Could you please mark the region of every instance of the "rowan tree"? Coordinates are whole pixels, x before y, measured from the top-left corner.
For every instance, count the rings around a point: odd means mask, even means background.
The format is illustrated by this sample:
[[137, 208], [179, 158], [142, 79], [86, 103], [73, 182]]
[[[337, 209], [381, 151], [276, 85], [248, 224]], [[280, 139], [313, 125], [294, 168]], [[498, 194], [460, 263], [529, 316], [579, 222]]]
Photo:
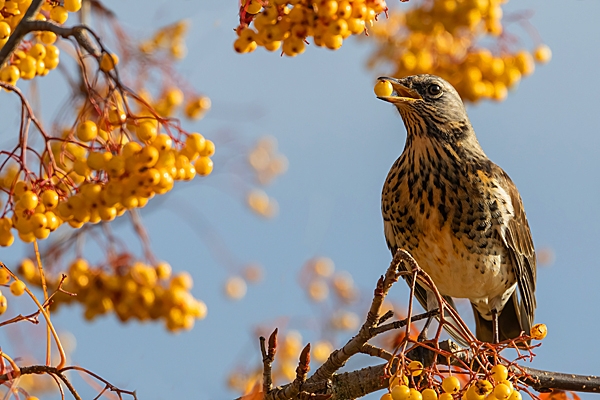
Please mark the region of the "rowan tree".
[[[263, 137], [253, 143], [226, 133], [190, 131], [187, 126], [210, 111], [211, 99], [189, 85], [176, 63], [186, 57], [185, 20], [148, 31], [140, 39], [123, 28], [107, 3], [96, 0], [1, 0], [0, 39], [0, 102], [19, 109], [17, 124], [3, 123], [12, 141], [0, 147], [0, 246], [10, 249], [16, 242], [27, 243], [28, 251], [19, 265], [0, 265], [0, 328], [43, 323], [48, 328], [44, 340], [27, 342], [23, 354], [0, 353], [0, 379], [7, 396], [29, 399], [57, 395], [80, 398], [69, 372], [78, 371], [100, 396], [136, 397], [134, 388], [114, 386], [101, 372], [71, 363], [51, 316], [73, 303], [88, 322], [108, 314], [123, 322], [161, 322], [171, 333], [191, 329], [207, 314], [207, 305], [192, 294], [192, 276], [156, 256], [142, 218], [143, 210], [169, 192], [190, 184], [201, 184], [221, 167], [212, 163], [215, 152], [223, 151], [232, 159], [243, 158], [243, 165], [224, 165], [237, 197], [259, 216], [266, 218], [277, 216], [278, 204], [263, 188], [287, 170], [287, 160], [272, 137]], [[260, 327], [261, 364], [242, 363], [232, 368], [227, 384], [246, 398], [355, 398], [383, 389], [382, 400], [449, 400], [460, 397], [470, 400], [520, 400], [522, 392], [537, 396], [531, 389], [585, 390], [585, 378], [551, 375], [555, 382], [545, 379], [542, 372], [520, 365], [533, 357], [538, 345], [529, 342], [546, 336], [543, 324], [512, 341], [495, 345], [477, 342], [465, 324], [456, 327], [472, 346], [458, 352], [454, 344], [439, 340], [446, 321], [440, 321], [433, 341], [418, 341], [417, 321], [441, 315], [439, 310], [419, 315], [413, 310], [412, 295], [402, 307], [385, 301], [387, 293], [400, 276], [397, 270], [399, 263], [415, 263], [412, 278], [436, 288], [407, 252], [399, 252], [378, 282], [373, 282], [374, 296], [366, 303], [349, 273], [339, 272], [328, 257], [316, 257], [303, 264], [298, 283], [311, 302], [323, 305], [321, 337], [311, 347], [291, 328], [267, 333], [267, 324]], [[501, 0], [412, 0], [407, 4], [388, 4], [383, 0], [241, 0], [238, 25], [232, 27], [232, 51], [251, 58], [254, 51], [270, 50], [274, 57], [301, 57], [318, 46], [337, 51], [353, 35], [374, 49], [367, 64], [394, 76], [429, 73], [444, 77], [456, 87], [465, 102], [504, 101], [520, 80], [534, 72], [535, 64], [549, 62], [551, 53], [536, 33], [530, 35], [531, 49], [524, 49], [518, 38], [505, 29]], [[247, 293], [247, 284], [261, 281], [261, 265], [248, 263], [233, 272], [224, 285], [225, 296], [240, 300]], [[39, 82], [60, 77], [68, 83], [69, 98], [51, 118], [45, 111]], [[352, 356], [361, 353], [382, 359], [381, 366], [335, 374]], [[112, 227], [117, 222], [127, 222], [139, 242], [140, 251]], [[26, 295], [31, 301], [28, 314], [11, 313], [13, 298]], [[46, 359], [29, 363], [26, 352], [42, 349]], [[512, 20], [531, 28], [526, 14], [511, 16]], [[343, 347], [330, 338], [342, 335], [350, 339]], [[389, 90], [381, 81], [374, 86], [378, 96]], [[208, 243], [227, 253], [213, 238]], [[506, 356], [505, 349], [513, 349], [517, 355]], [[599, 382], [587, 380], [588, 390]], [[358, 311], [368, 305], [367, 316]], [[439, 309], [448, 309], [440, 298]], [[318, 372], [309, 376], [310, 365]], [[567, 394], [554, 392], [553, 399]]]

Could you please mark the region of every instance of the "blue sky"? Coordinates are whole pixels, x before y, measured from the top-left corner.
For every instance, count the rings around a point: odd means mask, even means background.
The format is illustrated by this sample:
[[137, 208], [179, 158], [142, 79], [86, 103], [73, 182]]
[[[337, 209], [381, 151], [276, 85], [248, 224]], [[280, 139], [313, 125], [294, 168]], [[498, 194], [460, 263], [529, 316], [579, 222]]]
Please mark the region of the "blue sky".
[[[156, 256], [169, 261], [175, 270], [188, 270], [195, 279], [194, 295], [208, 303], [209, 315], [190, 332], [170, 336], [160, 324], [119, 324], [112, 316], [84, 324], [79, 308], [64, 309], [54, 318], [59, 328], [73, 333], [78, 339], [72, 361], [99, 374], [118, 386], [137, 390], [141, 399], [234, 397], [225, 387], [226, 372], [238, 364], [257, 364], [259, 351], [253, 328], [286, 315], [295, 316], [288, 324], [302, 330], [308, 325], [304, 322], [320, 316], [296, 283], [302, 263], [316, 255], [331, 256], [338, 269], [349, 271], [364, 293], [369, 293], [391, 259], [383, 238], [379, 196], [386, 173], [402, 150], [406, 133], [400, 118], [392, 106], [376, 99], [372, 90], [375, 74], [363, 66], [371, 49], [367, 41], [349, 40], [336, 52], [309, 47], [304, 55], [291, 59], [260, 50], [241, 56], [232, 51], [237, 9], [236, 1], [171, 1], [107, 1], [131, 31], [145, 36], [158, 26], [189, 17], [188, 55], [179, 70], [196, 88], [211, 97], [213, 108], [204, 120], [185, 125], [210, 137], [226, 130], [248, 144], [265, 133], [277, 137], [280, 149], [289, 159], [289, 171], [266, 190], [279, 201], [280, 215], [267, 222], [248, 212], [241, 199], [236, 177], [219, 169], [234, 153], [225, 150], [216, 157], [215, 175], [190, 185], [180, 184], [175, 192], [143, 213]], [[532, 367], [566, 372], [598, 375], [600, 344], [597, 340], [600, 266], [595, 250], [600, 242], [600, 171], [599, 54], [600, 42], [600, 2], [593, 0], [565, 1], [511, 1], [507, 10], [535, 10], [531, 21], [553, 52], [553, 60], [522, 81], [503, 103], [484, 102], [467, 108], [478, 138], [488, 156], [508, 172], [521, 192], [537, 248], [552, 247], [556, 257], [554, 265], [538, 269], [536, 321], [548, 324], [549, 332]], [[236, 303], [224, 298], [221, 288], [232, 270], [252, 260], [265, 265], [265, 278], [259, 286], [251, 286], [244, 300]], [[239, 264], [227, 267], [218, 262], [202, 235], [219, 233]], [[0, 250], [3, 262], [16, 262], [24, 253], [23, 246]], [[390, 296], [401, 303], [409, 291], [399, 283]], [[23, 327], [0, 332], [2, 344], [22, 331]], [[317, 338], [316, 332], [304, 329], [306, 341]], [[126, 229], [122, 232], [136, 247], [136, 239]], [[29, 336], [41, 340], [43, 330], [37, 329]], [[188, 214], [187, 207], [198, 210]]]

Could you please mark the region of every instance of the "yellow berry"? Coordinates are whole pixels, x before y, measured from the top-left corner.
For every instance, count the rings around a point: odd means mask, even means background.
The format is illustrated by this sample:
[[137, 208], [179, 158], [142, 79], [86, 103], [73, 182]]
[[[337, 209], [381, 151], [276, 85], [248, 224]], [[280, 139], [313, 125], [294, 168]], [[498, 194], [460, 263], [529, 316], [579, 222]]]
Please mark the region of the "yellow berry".
[[522, 400], [522, 395], [517, 390], [513, 390], [508, 400]]
[[157, 149], [160, 151], [158, 152], [164, 152], [172, 148], [172, 140], [170, 136], [166, 134], [162, 133], [161, 133], [152, 141], [151, 145]]
[[50, 18], [54, 21], [60, 24], [64, 24], [67, 21], [68, 17], [68, 12], [64, 7], [60, 6], [54, 6], [50, 11]]
[[98, 129], [96, 123], [90, 120], [86, 120], [78, 124], [76, 130], [76, 134], [78, 139], [84, 142], [88, 142], [93, 140], [97, 138], [98, 133]]
[[391, 393], [393, 400], [408, 400], [408, 399], [410, 395], [410, 389], [405, 385], [397, 385], [392, 388]]
[[545, 338], [547, 334], [547, 328], [545, 324], [536, 324], [531, 328], [531, 332], [530, 334], [533, 340], [541, 340]]
[[15, 280], [15, 281], [11, 283], [10, 288], [11, 293], [16, 296], [20, 296], [25, 292], [25, 288], [26, 286], [24, 282], [20, 280]]
[[4, 268], [0, 268], [0, 285], [5, 285], [10, 281], [11, 277], [7, 270]]
[[410, 393], [408, 399], [409, 400], [423, 400], [423, 396], [422, 395], [417, 389], [412, 388], [410, 389]]
[[388, 81], [378, 81], [375, 86], [374, 89], [376, 96], [381, 97], [386, 97], [391, 95], [393, 91], [393, 89], [392, 84]]
[[411, 361], [408, 366], [408, 370], [411, 374], [413, 376], [418, 376], [422, 374], [423, 372], [423, 365], [421, 362], [417, 361]]
[[194, 167], [198, 175], [202, 176], [206, 176], [210, 174], [212, 172], [213, 168], [213, 161], [208, 157], [199, 157], [196, 161], [194, 165]]
[[46, 54], [46, 49], [44, 45], [40, 43], [38, 43], [31, 47], [31, 48], [28, 53], [31, 56], [38, 60], [42, 60], [45, 58]]
[[387, 393], [385, 393], [381, 396], [380, 400], [393, 400], [392, 396], [390, 395], [392, 394], [385, 392]]
[[239, 300], [245, 296], [247, 290], [247, 286], [245, 280], [239, 276], [230, 277], [226, 282], [225, 287], [225, 292], [228, 297], [235, 300]]
[[57, 38], [55, 33], [48, 31], [44, 31], [40, 33], [40, 39], [43, 43], [48, 44], [54, 44]]
[[14, 242], [14, 235], [8, 230], [2, 230], [4, 231], [0, 231], [0, 246], [4, 247], [8, 247], [12, 245]]
[[492, 378], [493, 378], [495, 382], [501, 382], [507, 379], [508, 375], [508, 371], [507, 367], [501, 364], [498, 364], [491, 368]]
[[27, 75], [34, 74], [35, 76], [37, 64], [37, 60], [31, 56], [27, 55], [24, 59], [20, 60], [18, 67], [21, 72], [21, 77], [25, 79]]
[[514, 387], [511, 381], [507, 380], [502, 380], [504, 381], [498, 382], [503, 384], [510, 388], [511, 392], [511, 394], [514, 389]]
[[433, 389], [429, 388], [426, 389], [422, 391], [422, 396], [423, 400], [438, 400], [438, 396], [437, 392]]
[[190, 274], [186, 272], [183, 272], [178, 274], [173, 277], [170, 283], [170, 287], [173, 288], [181, 288], [186, 290], [190, 290], [193, 286], [193, 280]]
[[29, 221], [31, 229], [32, 230], [38, 229], [45, 228], [47, 224], [47, 219], [44, 213], [35, 213], [30, 217], [30, 221]]
[[246, 9], [246, 12], [250, 14], [258, 14], [262, 8], [262, 7], [261, 3], [257, 0], [249, 0], [249, 4]]
[[448, 393], [443, 393], [439, 395], [439, 400], [454, 400], [452, 394]]
[[499, 382], [494, 389], [493, 393], [495, 397], [499, 400], [504, 400], [508, 399], [511, 394], [512, 390], [507, 385], [500, 383]]
[[[201, 134], [197, 133], [191, 133], [186, 139], [185, 144], [186, 142], [186, 147], [190, 148], [192, 151], [200, 153], [200, 152], [204, 152], [206, 146], [206, 142], [207, 142], [203, 136]], [[214, 148], [214, 143], [213, 146]]]
[[0, 21], [0, 40], [7, 39], [10, 35], [12, 31], [10, 26], [7, 22], [3, 21]]
[[476, 381], [472, 387], [474, 387], [478, 395], [484, 396], [488, 394], [492, 391], [493, 387], [491, 383], [487, 380], [485, 379], [481, 379], [477, 381]]
[[[395, 375], [390, 379], [389, 384], [389, 388], [392, 388], [398, 385], [404, 384], [404, 385], [408, 386], [409, 382], [408, 378], [404, 375]], [[331, 268], [333, 268], [333, 261], [327, 258], [320, 258], [327, 260], [331, 262]], [[317, 265], [320, 263], [315, 263], [315, 270], [318, 274], [319, 273], [317, 270]], [[330, 276], [333, 271], [333, 269], [331, 273], [327, 275], [322, 275], [325, 276]]]
[[51, 189], [47, 190], [45, 190], [41, 195], [41, 200], [42, 204], [47, 208], [45, 209], [52, 209], [56, 207], [58, 203], [59, 199], [59, 197], [56, 191]]
[[170, 264], [169, 264], [165, 262], [159, 262], [161, 263], [157, 264], [155, 268], [156, 272], [157, 278], [163, 280], [167, 279], [171, 276], [171, 272], [172, 270]]
[[67, 11], [72, 12], [76, 12], [80, 10], [82, 6], [82, 0], [64, 0], [64, 6]]
[[34, 193], [30, 191], [25, 191], [20, 197], [18, 202], [23, 208], [27, 210], [31, 210], [35, 209], [38, 204], [39, 200], [37, 195]]
[[[5, 66], [0, 69], [0, 80], [12, 85], [15, 85], [18, 80], [20, 77], [20, 70], [16, 66], [12, 65], [8, 66]], [[0, 23], [2, 22], [1, 20]]]
[[151, 167], [155, 165], [158, 160], [159, 156], [159, 150], [152, 146], [144, 146], [138, 156], [140, 164], [146, 167]]
[[6, 297], [0, 294], [0, 315], [4, 314], [6, 311], [8, 306]]
[[475, 385], [471, 385], [467, 390], [463, 398], [466, 400], [483, 400], [485, 399], [485, 395], [479, 394]]
[[146, 142], [150, 142], [154, 140], [158, 133], [158, 128], [156, 120], [143, 120], [138, 125], [135, 130], [136, 135], [140, 141]]
[[545, 63], [549, 62], [552, 56], [552, 53], [550, 48], [546, 45], [541, 44], [534, 51], [534, 56], [535, 60], [541, 63]]
[[458, 378], [454, 376], [449, 376], [445, 378], [444, 378], [442, 382], [442, 389], [447, 393], [453, 394], [458, 393], [458, 392], [461, 388], [460, 382]]
[[100, 68], [101, 70], [106, 72], [110, 71], [118, 64], [119, 60], [118, 56], [115, 54], [103, 53], [101, 59], [100, 64]]
[[183, 92], [178, 88], [171, 88], [166, 92], [164, 97], [167, 104], [167, 105], [172, 106], [176, 106], [182, 103], [184, 98]]

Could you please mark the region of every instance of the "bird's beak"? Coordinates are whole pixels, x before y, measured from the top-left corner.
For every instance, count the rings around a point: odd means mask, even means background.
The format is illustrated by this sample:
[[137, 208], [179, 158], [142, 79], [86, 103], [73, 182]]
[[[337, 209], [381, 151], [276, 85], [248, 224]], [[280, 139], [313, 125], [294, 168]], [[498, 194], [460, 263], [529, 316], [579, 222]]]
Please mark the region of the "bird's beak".
[[393, 104], [404, 104], [412, 102], [418, 100], [422, 100], [422, 97], [415, 91], [411, 89], [404, 85], [402, 79], [398, 79], [387, 77], [379, 77], [378, 80], [381, 81], [386, 81], [390, 82], [393, 88], [393, 93], [389, 96], [378, 96], [379, 99], [389, 102]]

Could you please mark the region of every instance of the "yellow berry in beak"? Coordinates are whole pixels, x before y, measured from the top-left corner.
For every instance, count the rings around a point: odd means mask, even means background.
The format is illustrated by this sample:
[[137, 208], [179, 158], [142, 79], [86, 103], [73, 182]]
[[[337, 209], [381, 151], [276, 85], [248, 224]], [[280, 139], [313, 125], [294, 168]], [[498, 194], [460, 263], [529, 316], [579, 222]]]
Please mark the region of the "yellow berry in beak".
[[376, 96], [381, 97], [386, 97], [391, 95], [393, 91], [393, 89], [392, 84], [388, 81], [378, 81], [375, 86], [374, 89]]

